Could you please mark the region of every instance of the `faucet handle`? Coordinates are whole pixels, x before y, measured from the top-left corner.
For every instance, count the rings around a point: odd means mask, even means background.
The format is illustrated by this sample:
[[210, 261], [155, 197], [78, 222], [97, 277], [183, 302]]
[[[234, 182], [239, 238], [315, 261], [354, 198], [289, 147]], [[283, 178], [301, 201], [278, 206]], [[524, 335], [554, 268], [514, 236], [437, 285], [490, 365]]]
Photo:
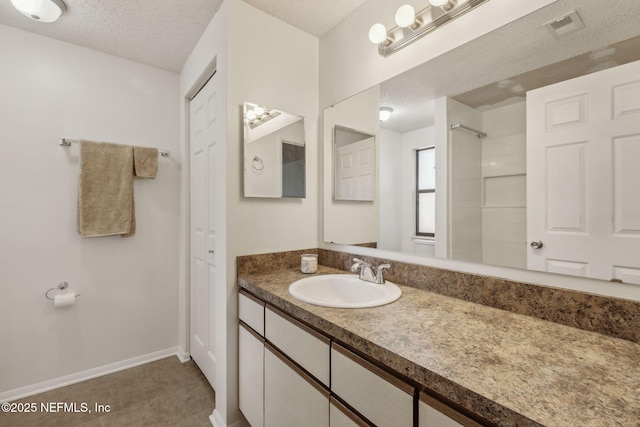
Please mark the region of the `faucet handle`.
[[354, 272], [358, 271], [361, 267], [371, 267], [371, 264], [368, 263], [358, 258], [353, 258], [354, 263], [351, 268], [351, 271]]
[[379, 284], [384, 284], [385, 282], [383, 275], [383, 270], [391, 268], [391, 264], [383, 263], [385, 264], [381, 264], [377, 267], [376, 276], [376, 283]]

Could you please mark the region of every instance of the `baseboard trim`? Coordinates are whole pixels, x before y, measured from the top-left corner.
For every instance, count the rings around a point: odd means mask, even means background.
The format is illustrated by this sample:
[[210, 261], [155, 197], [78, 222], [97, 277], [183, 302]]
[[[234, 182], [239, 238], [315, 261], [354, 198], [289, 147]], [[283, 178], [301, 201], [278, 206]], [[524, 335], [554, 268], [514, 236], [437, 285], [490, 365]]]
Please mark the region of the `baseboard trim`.
[[119, 371], [173, 356], [177, 356], [182, 362], [185, 354], [179, 347], [172, 347], [121, 361], [90, 369], [67, 375], [0, 393], [0, 403], [8, 402], [73, 384]]
[[185, 350], [181, 347], [177, 347], [177, 350], [176, 355], [181, 362], [184, 363], [191, 361], [191, 358], [190, 353], [183, 351]]
[[216, 408], [209, 417], [210, 423], [211, 423], [213, 427], [227, 427], [225, 421], [220, 413]]

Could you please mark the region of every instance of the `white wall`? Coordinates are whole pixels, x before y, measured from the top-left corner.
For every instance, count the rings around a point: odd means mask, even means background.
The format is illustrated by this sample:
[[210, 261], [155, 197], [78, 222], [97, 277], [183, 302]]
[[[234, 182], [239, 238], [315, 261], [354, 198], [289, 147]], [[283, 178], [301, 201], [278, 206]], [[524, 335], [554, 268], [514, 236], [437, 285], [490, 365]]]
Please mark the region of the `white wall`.
[[379, 199], [380, 179], [378, 173], [376, 184], [376, 197], [374, 201], [338, 201], [333, 199], [333, 161], [326, 161], [333, 158], [333, 129], [337, 125], [367, 134], [376, 136], [376, 152], [380, 152], [378, 135], [379, 127], [379, 87], [375, 86], [350, 98], [344, 102], [326, 109], [323, 115], [323, 133], [324, 137], [323, 154], [325, 160], [323, 164], [323, 186], [325, 190], [323, 195], [324, 241], [330, 242], [359, 244], [377, 242], [379, 238]]
[[[216, 425], [231, 425], [241, 421], [237, 399], [237, 305], [236, 258], [240, 255], [317, 247], [318, 201], [318, 145], [317, 140], [318, 94], [318, 39], [276, 19], [239, 0], [229, 0], [223, 4], [187, 62], [181, 74], [181, 100], [185, 97], [209, 63], [215, 58], [219, 77], [227, 82], [226, 102], [227, 106], [226, 165], [226, 235], [221, 237], [227, 241], [226, 262], [222, 283], [226, 285], [216, 307], [217, 336], [222, 338], [226, 353], [218, 358], [218, 380], [222, 387], [216, 390], [216, 408], [212, 418]], [[306, 199], [252, 199], [242, 197], [242, 180], [243, 164], [241, 107], [244, 101], [251, 102], [306, 117], [307, 195]], [[188, 283], [186, 246], [182, 243], [183, 303], [188, 300]], [[183, 243], [188, 231], [187, 200], [183, 200]], [[182, 135], [187, 129], [184, 109], [181, 113]], [[188, 340], [187, 327], [183, 325], [185, 344]], [[187, 148], [185, 136], [182, 145]], [[263, 42], [268, 33], [268, 43]], [[258, 70], [261, 78], [255, 78]]]
[[380, 129], [379, 136], [379, 167], [380, 185], [379, 240], [378, 249], [397, 251], [402, 250], [402, 240], [403, 212], [398, 207], [403, 206], [402, 201], [403, 186], [402, 181], [402, 134], [386, 129]]
[[[0, 393], [171, 348], [177, 347], [178, 303], [178, 220], [179, 180], [178, 145], [177, 75], [94, 51], [0, 25], [0, 118], [0, 315], [2, 352], [0, 356]], [[134, 184], [137, 230], [133, 237], [80, 238], [76, 226], [77, 180], [79, 173], [79, 145], [63, 148], [57, 144], [60, 137], [94, 140], [170, 149], [172, 157], [160, 157], [157, 180], [136, 180]], [[75, 307], [54, 310], [53, 303], [45, 298], [45, 291], [66, 280], [80, 296]]]
[[[482, 262], [482, 222], [481, 199], [481, 175], [482, 141], [474, 134], [461, 130], [449, 130], [447, 151], [448, 155], [449, 178], [448, 211], [448, 256], [458, 260], [477, 262]], [[482, 114], [478, 111], [451, 99], [447, 99], [447, 130], [454, 124], [461, 124], [472, 128], [481, 130], [482, 122]]]
[[488, 134], [482, 141], [482, 227], [483, 263], [520, 268], [526, 268], [527, 263], [526, 182], [526, 104], [524, 99], [520, 102], [487, 110], [482, 113], [482, 130]]

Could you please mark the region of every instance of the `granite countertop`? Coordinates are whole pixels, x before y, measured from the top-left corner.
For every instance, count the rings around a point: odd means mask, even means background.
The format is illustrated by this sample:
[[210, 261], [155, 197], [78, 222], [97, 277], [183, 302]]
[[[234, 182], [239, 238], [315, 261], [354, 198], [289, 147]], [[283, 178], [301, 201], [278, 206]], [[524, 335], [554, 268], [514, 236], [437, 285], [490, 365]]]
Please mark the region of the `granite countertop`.
[[[384, 306], [362, 309], [340, 309], [315, 306], [296, 299], [289, 294], [288, 285], [306, 276], [295, 269], [265, 274], [248, 274], [239, 276], [239, 286], [329, 335], [462, 407], [500, 426], [640, 426], [640, 344], [501, 310], [401, 285], [403, 294], [398, 301]], [[320, 266], [318, 274], [345, 273], [341, 270]]]

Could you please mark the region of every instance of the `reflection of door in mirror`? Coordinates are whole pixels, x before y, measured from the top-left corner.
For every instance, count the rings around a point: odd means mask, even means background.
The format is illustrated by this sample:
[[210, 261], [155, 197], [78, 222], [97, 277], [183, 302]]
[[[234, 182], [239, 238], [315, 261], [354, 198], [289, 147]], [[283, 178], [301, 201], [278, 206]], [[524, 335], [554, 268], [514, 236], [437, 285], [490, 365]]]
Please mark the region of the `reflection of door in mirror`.
[[297, 143], [282, 140], [282, 197], [304, 198], [306, 196], [305, 173], [305, 146]]
[[640, 62], [634, 62], [532, 91], [527, 96], [527, 156], [529, 208], [528, 238], [529, 242], [540, 241], [528, 247], [528, 267], [538, 270], [640, 284], [640, 169], [637, 164], [640, 154]]
[[368, 137], [364, 139], [344, 145], [340, 145], [339, 132], [336, 131], [335, 166], [335, 190], [334, 194], [335, 200], [366, 201], [373, 201], [375, 197], [375, 141], [374, 137]]

